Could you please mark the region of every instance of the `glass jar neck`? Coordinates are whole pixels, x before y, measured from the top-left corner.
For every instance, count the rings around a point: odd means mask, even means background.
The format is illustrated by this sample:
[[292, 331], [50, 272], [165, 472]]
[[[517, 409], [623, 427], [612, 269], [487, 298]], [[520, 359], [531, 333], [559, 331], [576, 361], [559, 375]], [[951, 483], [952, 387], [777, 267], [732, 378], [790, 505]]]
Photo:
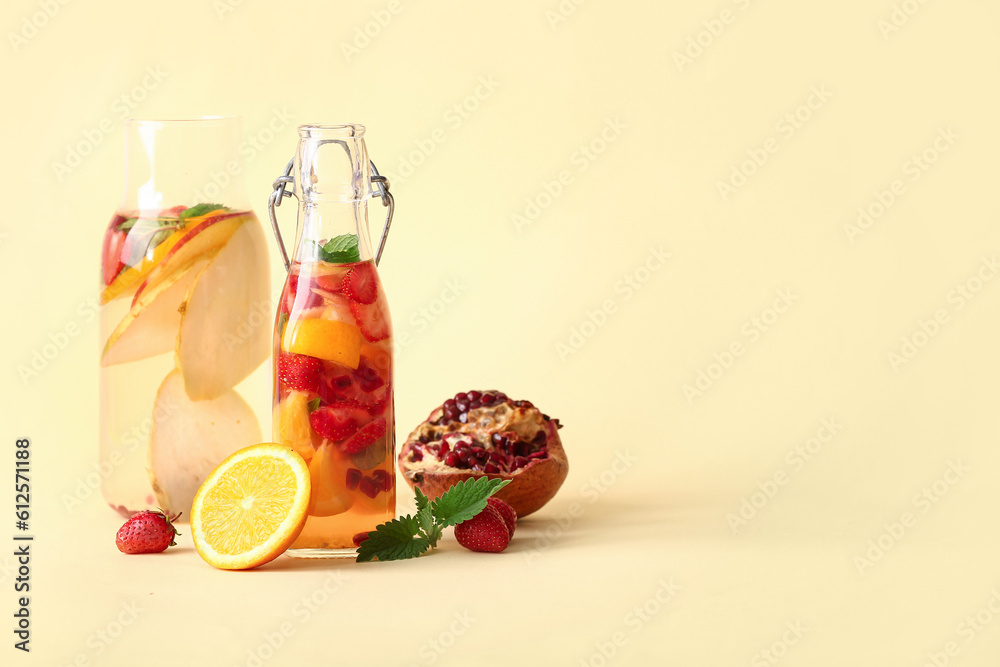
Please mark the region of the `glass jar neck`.
[[313, 243], [323, 244], [342, 235], [357, 235], [360, 258], [366, 261], [374, 256], [368, 232], [367, 202], [371, 195], [371, 185], [368, 154], [364, 139], [364, 125], [351, 124], [347, 125], [305, 125], [299, 127], [299, 142], [294, 165], [295, 191], [299, 199], [298, 224], [296, 260], [301, 261], [314, 255]]
[[186, 120], [159, 120], [127, 119], [125, 143], [126, 157], [125, 187], [120, 208], [124, 210], [151, 211], [180, 205], [191, 206], [202, 203], [214, 203], [236, 209], [250, 209], [244, 183], [240, 145], [242, 138], [242, 122], [240, 117], [206, 117]]

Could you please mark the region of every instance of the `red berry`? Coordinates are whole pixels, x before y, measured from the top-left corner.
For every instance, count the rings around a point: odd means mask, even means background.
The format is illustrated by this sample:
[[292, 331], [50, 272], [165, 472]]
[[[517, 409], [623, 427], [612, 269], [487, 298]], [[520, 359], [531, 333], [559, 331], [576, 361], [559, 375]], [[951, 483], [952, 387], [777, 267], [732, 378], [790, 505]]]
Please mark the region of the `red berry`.
[[517, 521], [517, 516], [513, 507], [503, 500], [492, 495], [487, 501], [488, 506], [495, 510], [500, 515], [508, 529], [511, 538], [514, 533]]
[[355, 318], [358, 326], [365, 338], [370, 342], [377, 342], [385, 339], [390, 335], [391, 325], [388, 313], [383, 308], [384, 301], [379, 300], [368, 305], [353, 301], [349, 303], [351, 311]]
[[501, 515], [494, 509], [488, 505], [474, 517], [455, 526], [455, 535], [458, 542], [464, 547], [473, 551], [497, 553], [503, 551], [508, 546], [510, 539], [510, 533]]
[[105, 285], [109, 285], [124, 267], [121, 261], [122, 251], [126, 237], [126, 233], [114, 228], [126, 219], [117, 214], [106, 231], [104, 237], [102, 255], [102, 277]]
[[289, 388], [300, 391], [316, 391], [319, 383], [319, 375], [322, 365], [319, 359], [305, 355], [293, 354], [281, 354], [278, 358], [278, 376], [280, 381]]
[[348, 454], [353, 454], [362, 451], [374, 443], [386, 434], [387, 423], [385, 419], [378, 419], [367, 424], [359, 430], [354, 435], [341, 445], [342, 450]]
[[368, 539], [369, 535], [369, 532], [359, 532], [353, 536], [352, 540], [355, 546], [360, 546], [362, 542]]
[[378, 282], [374, 267], [369, 261], [354, 266], [350, 269], [343, 281], [342, 286], [343, 291], [352, 301], [362, 304], [373, 304], [378, 296]]
[[343, 282], [343, 277], [339, 275], [319, 275], [314, 277], [314, 281], [317, 286], [325, 291], [333, 293], [341, 293]]
[[324, 438], [333, 441], [340, 441], [354, 434], [358, 428], [358, 422], [349, 411], [335, 409], [331, 406], [324, 406], [316, 409], [309, 416], [310, 425], [314, 431]]
[[124, 553], [129, 554], [152, 553], [161, 552], [176, 544], [174, 538], [178, 533], [172, 524], [180, 515], [169, 517], [161, 511], [144, 510], [135, 514], [127, 520], [117, 533], [116, 538], [116, 543], [119, 550]]

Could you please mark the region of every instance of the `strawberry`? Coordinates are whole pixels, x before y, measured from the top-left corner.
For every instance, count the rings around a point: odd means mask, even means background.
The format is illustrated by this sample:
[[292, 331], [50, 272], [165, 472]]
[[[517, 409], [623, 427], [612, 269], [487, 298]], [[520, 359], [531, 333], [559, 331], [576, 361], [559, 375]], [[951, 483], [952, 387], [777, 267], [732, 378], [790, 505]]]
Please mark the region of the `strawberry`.
[[355, 265], [351, 268], [343, 280], [342, 288], [344, 293], [353, 301], [362, 304], [369, 305], [374, 303], [378, 295], [378, 281], [374, 267], [369, 261]]
[[325, 291], [333, 293], [340, 293], [342, 289], [344, 279], [341, 275], [320, 275], [313, 277], [317, 287]]
[[455, 536], [459, 544], [472, 551], [497, 553], [503, 551], [508, 546], [510, 539], [510, 533], [503, 517], [492, 507], [487, 505], [478, 515], [455, 526]]
[[377, 300], [371, 304], [364, 304], [351, 300], [349, 306], [365, 339], [372, 343], [386, 339], [390, 334], [391, 324], [387, 311], [383, 308], [384, 300]]
[[385, 419], [379, 419], [370, 422], [357, 431], [352, 437], [344, 442], [341, 447], [345, 454], [354, 454], [364, 450], [385, 435], [387, 426]]
[[313, 411], [309, 416], [310, 425], [314, 431], [324, 438], [333, 441], [340, 441], [356, 433], [358, 429], [358, 420], [349, 412], [335, 409], [331, 406], [323, 406]]
[[127, 234], [114, 227], [125, 219], [117, 215], [107, 230], [104, 237], [102, 253], [102, 277], [105, 285], [109, 285], [124, 267], [121, 258], [123, 248]]
[[517, 516], [513, 507], [503, 500], [495, 496], [492, 496], [486, 500], [488, 507], [492, 508], [502, 517], [510, 535], [512, 537], [514, 533], [517, 521]]
[[124, 553], [129, 554], [152, 553], [161, 552], [176, 544], [174, 538], [178, 533], [172, 524], [181, 514], [169, 517], [161, 511], [144, 510], [135, 514], [127, 520], [117, 533], [116, 538], [116, 543], [119, 550]]
[[277, 360], [279, 380], [289, 388], [300, 391], [317, 391], [319, 380], [319, 375], [322, 365], [319, 359], [305, 355], [295, 354], [281, 354]]

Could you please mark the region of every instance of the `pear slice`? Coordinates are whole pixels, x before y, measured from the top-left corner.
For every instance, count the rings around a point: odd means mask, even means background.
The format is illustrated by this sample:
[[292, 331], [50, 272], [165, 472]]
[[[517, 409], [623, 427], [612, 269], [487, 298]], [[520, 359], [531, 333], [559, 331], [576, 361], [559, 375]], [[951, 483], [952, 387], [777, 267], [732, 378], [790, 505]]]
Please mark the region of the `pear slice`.
[[237, 230], [241, 228], [248, 217], [246, 213], [232, 212], [224, 212], [207, 218], [184, 231], [179, 239], [169, 246], [168, 250], [155, 264], [137, 289], [133, 302], [140, 300], [145, 292], [155, 288], [158, 284], [186, 266], [200, 259], [210, 259], [226, 245]]
[[181, 309], [189, 291], [202, 270], [208, 263], [208, 259], [201, 259], [187, 265], [161, 281], [153, 288], [145, 291], [141, 298], [137, 300], [109, 336], [102, 353], [101, 364], [105, 366], [139, 360], [172, 351], [176, 346], [177, 331], [181, 322]]
[[197, 490], [214, 468], [234, 451], [261, 442], [261, 430], [255, 413], [238, 393], [230, 391], [211, 401], [192, 401], [187, 395], [181, 374], [175, 369], [164, 380], [159, 388], [155, 399], [149, 446], [148, 470], [153, 489], [160, 507], [170, 514], [184, 511], [184, 517], [189, 517], [191, 505]]
[[258, 367], [270, 354], [273, 319], [273, 312], [269, 291], [270, 281], [266, 242], [261, 227], [256, 224], [242, 224], [201, 273], [190, 289], [181, 319], [176, 348], [177, 364], [183, 376], [188, 396], [193, 400], [210, 400], [218, 397], [234, 387]]

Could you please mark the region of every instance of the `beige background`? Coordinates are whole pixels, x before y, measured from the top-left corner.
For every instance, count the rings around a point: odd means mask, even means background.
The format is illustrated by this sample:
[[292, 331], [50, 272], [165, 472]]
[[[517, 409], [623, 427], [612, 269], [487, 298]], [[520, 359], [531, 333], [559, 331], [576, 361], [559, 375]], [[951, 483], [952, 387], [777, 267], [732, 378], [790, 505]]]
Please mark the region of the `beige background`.
[[[3, 664], [198, 665], [434, 664], [993, 665], [1000, 650], [998, 470], [997, 217], [999, 6], [986, 0], [811, 3], [782, 0], [670, 2], [422, 2], [300, 3], [279, 10], [262, 1], [186, 0], [154, 8], [145, 3], [11, 0], [2, 9], [4, 196], [0, 249], [5, 314], [2, 440], [9, 459], [17, 436], [33, 440], [32, 654], [20, 654], [7, 630]], [[187, 535], [167, 556], [126, 558], [113, 547], [119, 520], [95, 494], [67, 509], [66, 496], [83, 495], [97, 455], [97, 327], [93, 315], [101, 234], [121, 192], [123, 117], [239, 113], [258, 145], [246, 166], [248, 188], [261, 217], [271, 183], [294, 149], [296, 123], [353, 121], [367, 123], [370, 154], [391, 178], [399, 209], [382, 270], [398, 334], [411, 336], [397, 358], [399, 436], [459, 389], [498, 387], [562, 419], [573, 471], [555, 501], [521, 525], [510, 549], [501, 556], [471, 555], [449, 538], [432, 556], [396, 564], [300, 563], [285, 558], [252, 573], [215, 572], [195, 555]], [[2, 614], [14, 609], [12, 548], [2, 547]], [[18, 373], [54, 337], [65, 344], [35, 378]], [[58, 166], [81, 143], [89, 154], [66, 174]], [[437, 302], [448, 289], [461, 292], [450, 304]], [[10, 510], [0, 535], [13, 534]]]

